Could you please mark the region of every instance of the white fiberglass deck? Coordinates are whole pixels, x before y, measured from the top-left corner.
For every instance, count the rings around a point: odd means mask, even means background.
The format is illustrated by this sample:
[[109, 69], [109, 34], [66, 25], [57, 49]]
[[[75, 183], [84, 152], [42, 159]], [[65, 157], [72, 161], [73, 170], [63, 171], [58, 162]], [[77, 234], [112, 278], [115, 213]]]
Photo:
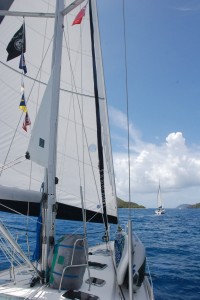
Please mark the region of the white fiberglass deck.
[[[90, 276], [93, 277], [104, 280], [103, 284], [99, 286], [92, 284], [89, 291], [89, 284], [85, 282], [88, 278], [88, 272], [86, 268], [82, 286], [79, 291], [83, 292], [88, 293], [88, 298], [79, 298], [84, 300], [91, 299], [113, 300], [124, 299], [128, 299], [128, 290], [126, 287], [122, 286], [119, 288], [116, 281], [116, 277], [112, 275], [115, 274], [113, 262], [111, 252], [107, 250], [105, 245], [101, 245], [89, 249], [89, 261], [97, 263], [106, 264], [106, 267], [102, 269], [98, 269], [90, 266]], [[64, 296], [66, 291], [60, 291], [53, 289], [49, 288], [48, 286], [37, 283], [34, 287], [30, 287], [30, 282], [33, 275], [33, 271], [25, 267], [26, 268], [16, 268], [15, 273], [16, 285], [13, 280], [14, 279], [10, 280], [10, 275], [9, 271], [4, 271], [0, 273], [0, 299], [4, 300], [25, 299], [37, 299], [52, 300], [71, 299]], [[133, 299], [138, 300], [153, 299], [149, 293], [148, 285], [145, 289], [145, 286], [147, 283], [145, 279], [141, 288], [133, 295]], [[90, 295], [96, 296], [94, 299]]]

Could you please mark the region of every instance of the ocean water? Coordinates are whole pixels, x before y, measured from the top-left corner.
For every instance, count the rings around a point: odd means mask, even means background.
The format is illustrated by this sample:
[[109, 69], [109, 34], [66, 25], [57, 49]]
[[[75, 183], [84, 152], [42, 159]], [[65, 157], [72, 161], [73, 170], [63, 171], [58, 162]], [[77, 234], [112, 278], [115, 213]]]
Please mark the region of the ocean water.
[[[154, 214], [154, 210], [150, 209], [134, 210], [133, 217], [133, 227], [144, 244], [146, 248], [148, 264], [150, 269], [153, 283], [155, 299], [158, 300], [167, 300], [171, 299], [176, 300], [200, 300], [200, 209], [186, 209], [182, 210], [178, 209], [167, 209], [165, 215], [158, 216]], [[122, 222], [126, 222], [126, 210], [120, 210], [120, 217]]]
[[[154, 209], [132, 209], [132, 220], [133, 228], [146, 247], [147, 260], [153, 283], [155, 300], [200, 300], [200, 216], [200, 209], [167, 209], [165, 215], [158, 216], [154, 214]], [[25, 249], [27, 236], [23, 232], [25, 227], [29, 227], [29, 240], [31, 243], [31, 252], [34, 246], [36, 218], [27, 224], [25, 217], [3, 213], [0, 213], [0, 219], [8, 225], [10, 231], [16, 235], [14, 227], [17, 227], [18, 239]], [[90, 245], [95, 244], [101, 241], [99, 237], [102, 237], [104, 232], [101, 225], [97, 224], [90, 224], [87, 229]], [[77, 229], [77, 224], [74, 222], [58, 221], [57, 228], [57, 238], [63, 233], [69, 233]], [[128, 213], [128, 209], [119, 209], [119, 216], [121, 225], [125, 227], [127, 223]], [[2, 253], [0, 249], [0, 269], [4, 268], [8, 265], [4, 262]], [[114, 237], [116, 226], [111, 226], [111, 235]], [[78, 222], [78, 226], [77, 232], [80, 233], [82, 224]]]

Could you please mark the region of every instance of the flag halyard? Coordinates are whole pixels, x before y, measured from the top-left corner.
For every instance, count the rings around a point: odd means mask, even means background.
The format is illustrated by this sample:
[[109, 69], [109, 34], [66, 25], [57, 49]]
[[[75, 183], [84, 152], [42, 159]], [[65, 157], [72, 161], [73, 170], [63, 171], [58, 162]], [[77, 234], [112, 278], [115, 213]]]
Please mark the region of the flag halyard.
[[24, 54], [22, 52], [20, 59], [19, 66], [20, 70], [21, 68], [24, 72], [25, 75], [27, 72], [27, 67], [26, 66]]

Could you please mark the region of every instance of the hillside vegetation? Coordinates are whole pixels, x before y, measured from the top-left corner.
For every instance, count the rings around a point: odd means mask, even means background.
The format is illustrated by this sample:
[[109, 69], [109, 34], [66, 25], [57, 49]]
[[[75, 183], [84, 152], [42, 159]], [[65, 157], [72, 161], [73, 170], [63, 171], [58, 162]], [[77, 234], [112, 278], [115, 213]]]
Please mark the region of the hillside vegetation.
[[183, 204], [178, 206], [177, 208], [180, 209], [185, 209], [196, 208], [200, 208], [200, 203], [197, 203], [192, 205], [190, 204]]
[[145, 207], [136, 203], [132, 202], [131, 202], [129, 207], [129, 202], [124, 201], [121, 199], [117, 197], [117, 200], [118, 208], [130, 208], [128, 207], [135, 208], [145, 208]]
[[190, 205], [189, 208], [200, 208], [200, 203], [195, 203], [197, 204]]

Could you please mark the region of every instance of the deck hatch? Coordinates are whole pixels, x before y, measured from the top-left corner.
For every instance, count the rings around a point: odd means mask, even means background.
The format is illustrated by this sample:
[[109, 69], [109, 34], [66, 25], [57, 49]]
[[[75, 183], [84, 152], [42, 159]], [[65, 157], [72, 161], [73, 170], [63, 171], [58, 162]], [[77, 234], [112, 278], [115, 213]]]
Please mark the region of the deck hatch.
[[102, 286], [105, 284], [105, 280], [99, 278], [93, 277], [91, 277], [87, 279], [86, 282], [88, 284], [90, 284], [101, 287]]
[[84, 300], [99, 300], [101, 299], [97, 296], [87, 293], [80, 291], [72, 290], [68, 290], [68, 291], [64, 293], [61, 297], [61, 299], [68, 299], [73, 300], [71, 299]]
[[99, 269], [97, 270], [102, 270], [106, 268], [107, 266], [107, 264], [98, 263], [98, 262], [89, 261], [88, 263], [90, 268]]

